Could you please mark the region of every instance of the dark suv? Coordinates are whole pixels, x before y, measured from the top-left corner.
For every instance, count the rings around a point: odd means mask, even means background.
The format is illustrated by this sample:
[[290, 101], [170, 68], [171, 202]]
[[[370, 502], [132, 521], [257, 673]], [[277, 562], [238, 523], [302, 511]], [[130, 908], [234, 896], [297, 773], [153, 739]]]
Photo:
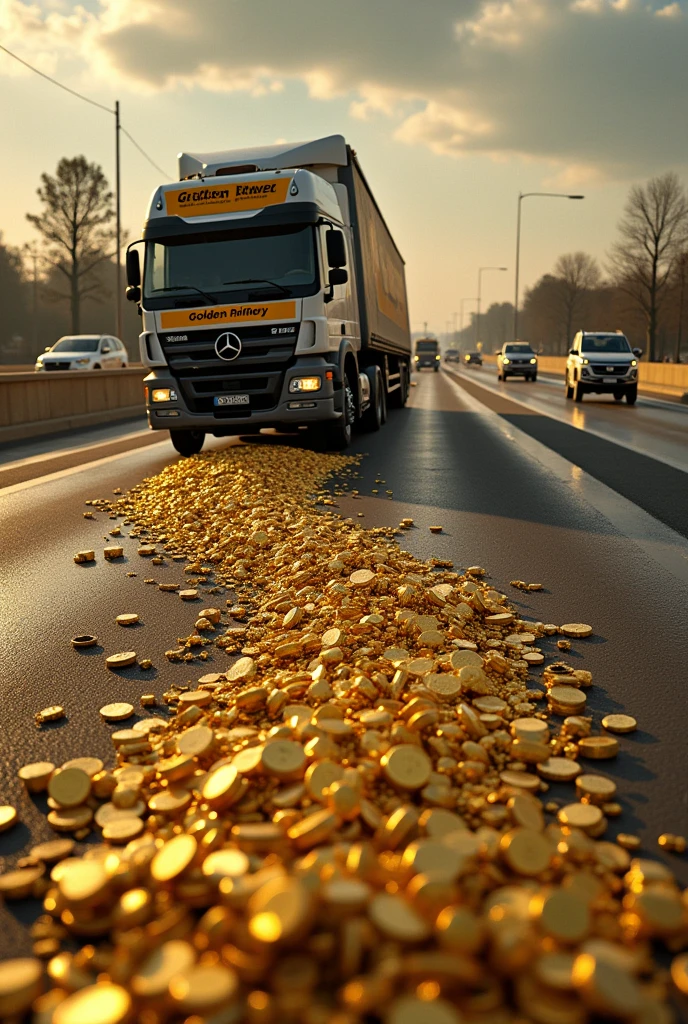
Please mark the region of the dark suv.
[[466, 366], [482, 366], [482, 354], [479, 352], [469, 352], [464, 355], [464, 362]]

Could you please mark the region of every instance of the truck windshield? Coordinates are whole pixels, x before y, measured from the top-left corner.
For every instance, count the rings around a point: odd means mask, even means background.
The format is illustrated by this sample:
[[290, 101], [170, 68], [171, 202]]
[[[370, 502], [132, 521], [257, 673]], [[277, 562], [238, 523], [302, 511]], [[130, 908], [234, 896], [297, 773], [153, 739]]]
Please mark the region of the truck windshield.
[[313, 227], [298, 227], [277, 233], [247, 232], [188, 237], [177, 237], [147, 242], [144, 281], [144, 301], [153, 301], [152, 309], [170, 305], [197, 304], [199, 291], [215, 301], [236, 301], [245, 298], [249, 293], [274, 291], [275, 295], [301, 296], [313, 293], [317, 287], [316, 254]]
[[438, 347], [438, 341], [417, 341], [416, 344], [416, 352], [436, 352]]
[[609, 335], [584, 335], [581, 344], [581, 351], [589, 353], [629, 353], [631, 350], [628, 341], [624, 335], [616, 334]]

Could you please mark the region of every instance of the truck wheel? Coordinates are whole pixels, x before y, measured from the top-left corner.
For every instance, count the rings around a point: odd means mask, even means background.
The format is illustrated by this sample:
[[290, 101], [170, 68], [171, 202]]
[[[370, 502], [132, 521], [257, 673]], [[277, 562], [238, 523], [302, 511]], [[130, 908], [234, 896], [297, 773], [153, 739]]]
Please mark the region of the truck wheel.
[[536, 373], [531, 376], [531, 381], [533, 382], [537, 382], [537, 373]]
[[399, 374], [400, 382], [399, 387], [390, 393], [388, 399], [389, 405], [395, 408], [403, 408], [408, 400], [409, 386], [409, 372], [408, 365], [403, 362], [399, 362]]
[[434, 367], [434, 372], [439, 372], [439, 365], [436, 363]]
[[378, 366], [365, 368], [364, 372], [370, 383], [370, 405], [361, 418], [361, 429], [368, 431], [377, 432], [385, 422], [386, 416], [384, 385], [381, 371]]
[[582, 401], [584, 392], [582, 383], [579, 381], [575, 381], [573, 388], [573, 398], [574, 402], [579, 403]]
[[170, 430], [170, 436], [173, 446], [178, 453], [186, 457], [194, 455], [199, 453], [203, 446], [205, 438], [205, 432], [194, 430]]
[[619, 402], [623, 400], [625, 394], [621, 391], [616, 391], [613, 395], [615, 401]]
[[353, 425], [356, 418], [356, 406], [353, 390], [347, 374], [344, 380], [344, 403], [343, 414], [340, 419], [323, 423], [319, 430], [319, 446], [325, 451], [342, 451], [351, 443]]
[[637, 384], [626, 391], [626, 400], [629, 405], [635, 405], [637, 398]]

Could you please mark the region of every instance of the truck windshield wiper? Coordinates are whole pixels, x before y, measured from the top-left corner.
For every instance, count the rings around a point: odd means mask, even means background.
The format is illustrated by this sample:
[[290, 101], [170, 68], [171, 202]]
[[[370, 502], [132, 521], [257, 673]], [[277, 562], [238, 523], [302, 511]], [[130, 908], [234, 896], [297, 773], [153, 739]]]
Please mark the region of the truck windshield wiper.
[[191, 284], [182, 284], [184, 285], [171, 286], [163, 288], [152, 289], [152, 293], [158, 292], [166, 292], [191, 290], [196, 292], [208, 300], [211, 304], [215, 304], [219, 301], [215, 297], [196, 286]]
[[222, 283], [226, 285], [235, 284], [239, 284], [262, 283], [278, 289], [287, 296], [292, 295], [289, 289], [283, 286], [278, 283], [268, 279], [244, 279], [240, 280], [225, 281]]

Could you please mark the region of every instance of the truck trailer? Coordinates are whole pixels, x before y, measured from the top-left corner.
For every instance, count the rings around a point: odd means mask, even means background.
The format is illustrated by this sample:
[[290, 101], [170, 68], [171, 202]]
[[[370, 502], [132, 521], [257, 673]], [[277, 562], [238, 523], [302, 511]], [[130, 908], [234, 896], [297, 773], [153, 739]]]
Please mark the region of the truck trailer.
[[[151, 429], [168, 429], [176, 450], [185, 456], [200, 452], [206, 434], [218, 436], [253, 433], [270, 426], [287, 431], [308, 428], [319, 446], [336, 451], [346, 448], [356, 427], [377, 431], [386, 419], [387, 405], [405, 406], [409, 390], [411, 346], [404, 263], [350, 146], [341, 135], [335, 135], [315, 141], [217, 153], [179, 155], [179, 181], [159, 186], [152, 196], [142, 239], [127, 248], [127, 298], [138, 303], [143, 321], [140, 342], [141, 360], [151, 370], [144, 380], [148, 421]], [[143, 271], [137, 246], [144, 244]]]

